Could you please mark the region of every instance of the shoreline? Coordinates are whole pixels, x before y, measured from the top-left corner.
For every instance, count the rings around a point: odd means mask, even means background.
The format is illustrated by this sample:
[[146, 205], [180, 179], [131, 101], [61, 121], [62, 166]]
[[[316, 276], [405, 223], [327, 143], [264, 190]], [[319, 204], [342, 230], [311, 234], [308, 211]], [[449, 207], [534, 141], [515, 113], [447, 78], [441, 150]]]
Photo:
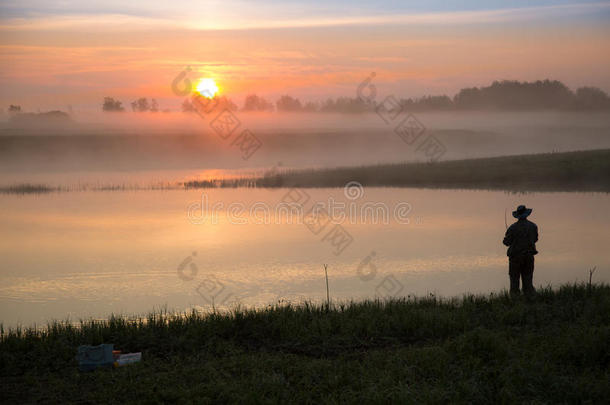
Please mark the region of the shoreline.
[[[0, 357], [3, 398], [10, 402], [39, 402], [51, 398], [59, 402], [188, 402], [196, 398], [201, 402], [320, 402], [352, 402], [356, 400], [426, 403], [451, 399], [458, 402], [566, 402], [581, 401], [602, 402], [610, 393], [607, 368], [610, 361], [610, 284], [563, 284], [556, 289], [540, 288], [535, 298], [511, 298], [506, 291], [484, 295], [465, 295], [460, 299], [445, 299], [434, 296], [384, 301], [365, 301], [327, 306], [323, 304], [279, 305], [257, 310], [238, 309], [226, 314], [212, 313], [204, 316], [194, 313], [179, 317], [154, 312], [143, 321], [112, 318], [102, 321], [85, 321], [80, 328], [59, 323], [49, 324], [45, 332], [29, 329], [9, 330], [0, 337]], [[80, 373], [75, 358], [76, 348], [82, 344], [96, 345], [108, 342], [124, 352], [142, 352], [142, 362], [125, 367]]]
[[518, 192], [610, 192], [610, 148], [585, 151], [505, 156], [485, 158], [453, 160], [430, 163], [392, 163], [372, 165], [309, 169], [271, 170], [261, 176], [211, 179], [182, 182], [164, 182], [147, 185], [131, 184], [84, 184], [76, 186], [54, 186], [36, 183], [22, 183], [0, 186], [0, 194], [45, 194], [57, 192], [96, 191], [129, 191], [184, 190], [208, 188], [341, 188], [353, 180], [365, 187], [380, 187], [475, 190]]
[[589, 191], [610, 192], [610, 149], [585, 151], [506, 156], [486, 158], [454, 160], [429, 163], [393, 163], [368, 166], [312, 169], [303, 169], [269, 172], [260, 177], [246, 177], [228, 180], [193, 181], [184, 183], [185, 188], [226, 188], [244, 186], [267, 188], [289, 188], [344, 187], [347, 183], [355, 181], [366, 187], [398, 187], [524, 191]]

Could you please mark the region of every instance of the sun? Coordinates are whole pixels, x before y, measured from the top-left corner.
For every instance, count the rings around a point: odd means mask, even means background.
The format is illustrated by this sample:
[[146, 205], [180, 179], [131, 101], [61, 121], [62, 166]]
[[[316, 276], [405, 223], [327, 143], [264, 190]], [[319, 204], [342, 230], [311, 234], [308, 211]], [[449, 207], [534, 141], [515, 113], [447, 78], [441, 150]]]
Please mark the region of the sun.
[[198, 84], [196, 89], [198, 93], [204, 97], [209, 98], [213, 98], [219, 91], [218, 87], [213, 79], [209, 78], [202, 78]]

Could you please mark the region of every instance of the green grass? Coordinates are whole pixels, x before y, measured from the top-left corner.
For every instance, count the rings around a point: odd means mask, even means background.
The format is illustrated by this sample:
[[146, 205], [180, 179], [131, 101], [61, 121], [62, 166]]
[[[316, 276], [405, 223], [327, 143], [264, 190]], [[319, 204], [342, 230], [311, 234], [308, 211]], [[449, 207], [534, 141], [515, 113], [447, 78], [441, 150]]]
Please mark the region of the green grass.
[[268, 187], [342, 187], [350, 181], [356, 181], [366, 186], [480, 189], [500, 189], [514, 191], [595, 191], [610, 192], [610, 150], [594, 150], [588, 151], [523, 155], [435, 162], [436, 163], [399, 163], [370, 166], [293, 170], [267, 174], [258, 178], [248, 178], [199, 182], [193, 181], [185, 183], [185, 188], [210, 187], [241, 187], [245, 186]]
[[[610, 285], [594, 285], [590, 291], [585, 285], [566, 285], [556, 290], [542, 289], [536, 299], [511, 298], [505, 293], [448, 300], [432, 297], [384, 302], [368, 301], [334, 306], [328, 311], [325, 305], [275, 306], [259, 310], [238, 309], [228, 314], [188, 314], [184, 316], [156, 313], [145, 319], [128, 320], [114, 317], [106, 321], [87, 321], [78, 326], [55, 322], [44, 330], [22, 329], [4, 331], [0, 344], [2, 402], [94, 402], [196, 403], [229, 402], [266, 403], [445, 403], [603, 403], [610, 395]], [[78, 344], [114, 343], [118, 350], [143, 352], [143, 362], [128, 367], [80, 373], [74, 358]]]

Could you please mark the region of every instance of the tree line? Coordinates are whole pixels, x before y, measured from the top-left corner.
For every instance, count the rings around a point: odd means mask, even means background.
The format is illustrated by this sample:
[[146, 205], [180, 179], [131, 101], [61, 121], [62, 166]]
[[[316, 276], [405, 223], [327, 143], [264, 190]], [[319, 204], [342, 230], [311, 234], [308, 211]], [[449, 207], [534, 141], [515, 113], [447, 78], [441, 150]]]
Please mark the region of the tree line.
[[[130, 103], [131, 108], [133, 112], [159, 112], [159, 104], [154, 98], [149, 102], [147, 98], [142, 97], [137, 99]], [[121, 101], [117, 100], [112, 97], [104, 97], [104, 101], [102, 107], [102, 111], [115, 112], [121, 112], [125, 110]]]
[[[505, 81], [494, 81], [490, 86], [463, 88], [452, 98], [446, 95], [431, 95], [418, 98], [397, 98], [399, 105], [409, 111], [489, 110], [573, 110], [577, 111], [606, 110], [610, 109], [610, 97], [601, 89], [594, 87], [580, 87], [575, 92], [559, 81], [541, 80], [533, 82]], [[255, 94], [246, 95], [241, 109], [227, 96], [216, 96], [214, 102], [232, 111], [322, 112], [345, 113], [362, 113], [376, 110], [375, 104], [356, 97], [339, 97], [317, 102], [303, 102], [297, 98], [287, 95], [282, 96], [274, 102]], [[154, 99], [149, 103], [146, 98], [140, 98], [130, 104], [133, 112], [158, 111], [159, 107]], [[104, 97], [103, 111], [125, 111], [121, 102], [111, 97]], [[182, 111], [187, 112], [196, 111], [192, 101], [187, 98], [182, 105]]]

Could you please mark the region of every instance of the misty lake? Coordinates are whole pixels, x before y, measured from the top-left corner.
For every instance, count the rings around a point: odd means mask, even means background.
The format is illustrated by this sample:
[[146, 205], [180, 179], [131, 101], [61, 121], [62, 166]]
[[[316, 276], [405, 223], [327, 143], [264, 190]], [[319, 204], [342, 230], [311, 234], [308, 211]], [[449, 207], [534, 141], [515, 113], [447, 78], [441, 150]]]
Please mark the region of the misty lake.
[[[510, 224], [514, 207], [522, 203], [535, 208], [531, 218], [539, 226], [540, 236], [534, 281], [536, 286], [588, 280], [588, 269], [597, 266], [594, 281], [610, 282], [610, 233], [606, 227], [610, 220], [610, 195], [597, 193], [552, 193], [516, 194], [494, 191], [464, 191], [397, 188], [365, 188], [357, 196], [346, 194], [344, 189], [306, 189], [307, 203], [332, 201], [361, 212], [364, 204], [384, 204], [390, 214], [388, 219], [356, 216], [339, 223], [351, 240], [339, 253], [328, 233], [336, 224], [332, 223], [322, 230], [285, 218], [262, 220], [265, 206], [270, 212], [290, 194], [288, 189], [226, 189], [104, 192], [100, 191], [61, 192], [42, 195], [1, 195], [1, 221], [0, 320], [4, 326], [42, 324], [52, 319], [77, 321], [82, 318], [105, 317], [111, 313], [127, 315], [144, 314], [154, 309], [186, 310], [230, 307], [239, 303], [248, 306], [262, 306], [279, 302], [321, 301], [327, 298], [323, 264], [327, 264], [332, 301], [381, 297], [435, 294], [454, 297], [463, 294], [496, 292], [508, 287], [506, 248], [501, 243], [505, 228], [505, 208]], [[193, 218], [193, 207], [202, 207], [202, 200], [215, 207], [214, 216]], [[394, 211], [400, 206], [407, 208], [398, 219]]]

